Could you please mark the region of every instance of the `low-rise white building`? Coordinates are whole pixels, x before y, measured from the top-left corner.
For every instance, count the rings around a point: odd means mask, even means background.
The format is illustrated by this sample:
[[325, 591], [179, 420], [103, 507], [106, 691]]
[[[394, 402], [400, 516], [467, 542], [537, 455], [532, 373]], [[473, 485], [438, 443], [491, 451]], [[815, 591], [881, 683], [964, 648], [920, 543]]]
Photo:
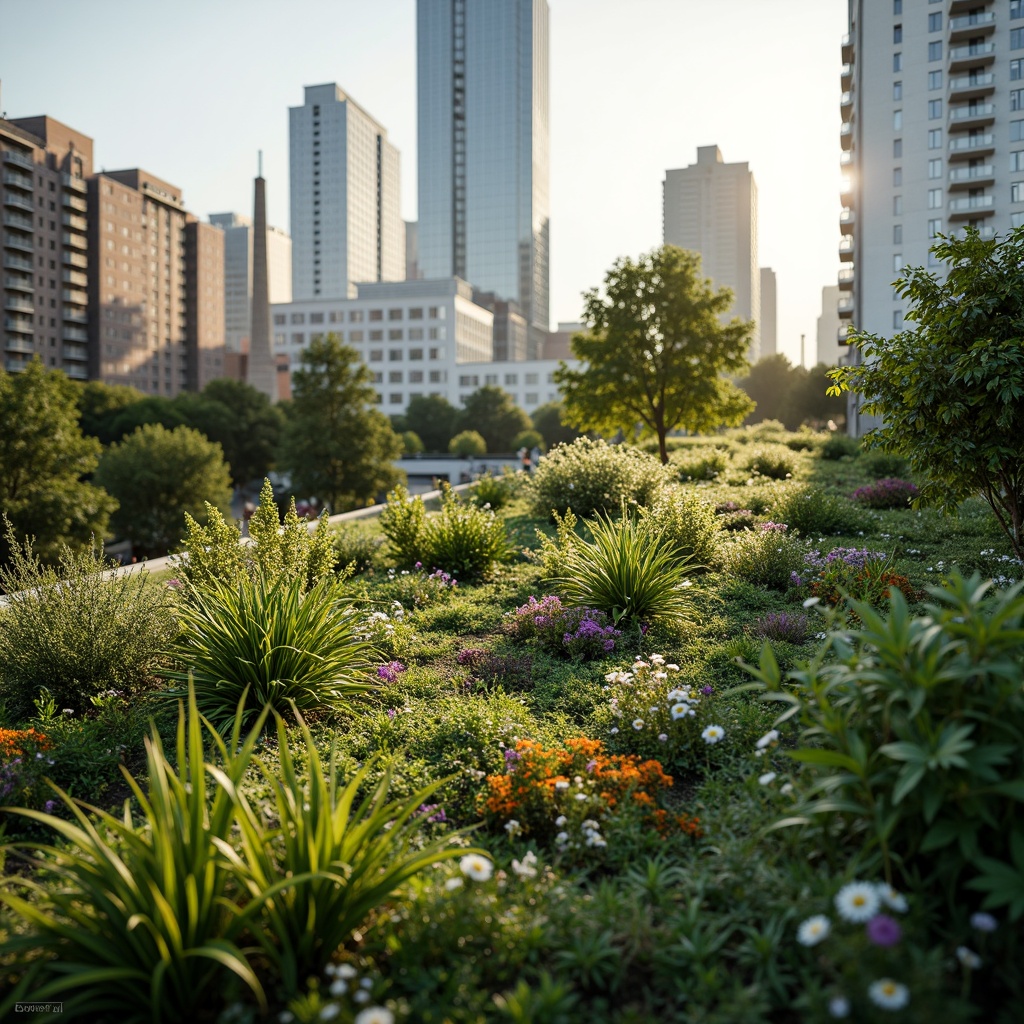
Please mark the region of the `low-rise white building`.
[[[531, 414], [536, 408], [549, 402], [559, 401], [560, 396], [552, 376], [561, 363], [560, 359], [535, 360], [467, 363], [459, 365], [457, 369], [456, 388], [452, 389], [449, 398], [453, 405], [461, 406], [472, 392], [486, 385], [498, 386], [511, 395], [519, 407]], [[577, 360], [568, 360], [566, 364], [575, 369], [579, 364]]]

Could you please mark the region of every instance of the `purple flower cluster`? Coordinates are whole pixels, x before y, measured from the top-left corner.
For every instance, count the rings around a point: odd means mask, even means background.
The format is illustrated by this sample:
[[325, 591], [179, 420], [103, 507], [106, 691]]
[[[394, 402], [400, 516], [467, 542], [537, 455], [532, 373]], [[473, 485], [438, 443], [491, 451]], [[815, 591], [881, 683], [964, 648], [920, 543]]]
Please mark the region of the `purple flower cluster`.
[[841, 562], [847, 567], [861, 569], [870, 561], [877, 561], [886, 557], [885, 553], [863, 549], [838, 547], [831, 550], [824, 556], [817, 550], [805, 554], [804, 559], [805, 564], [814, 571], [803, 576], [795, 572], [791, 573], [791, 581], [793, 585], [798, 587], [807, 582], [815, 576], [832, 567], [834, 563]]
[[398, 676], [407, 670], [405, 665], [398, 661], [392, 661], [377, 668], [377, 676], [383, 681], [389, 683], [393, 683], [397, 680]]
[[852, 499], [860, 504], [872, 509], [890, 509], [907, 508], [913, 498], [919, 494], [918, 489], [913, 483], [895, 478], [886, 478], [857, 489], [853, 494]]
[[15, 791], [20, 782], [20, 773], [16, 770], [17, 766], [21, 764], [21, 758], [15, 758], [7, 764], [0, 767], [0, 798], [5, 798]]
[[453, 588], [457, 587], [457, 580], [450, 574], [440, 569], [436, 569], [426, 577], [435, 582], [443, 587]]
[[807, 639], [808, 627], [808, 619], [806, 615], [800, 614], [792, 614], [784, 611], [770, 613], [760, 618], [753, 624], [752, 631], [754, 635], [765, 639], [788, 642], [794, 644], [802, 644]]
[[422, 804], [415, 813], [414, 817], [426, 817], [427, 823], [441, 823], [447, 821], [446, 812], [437, 804]]
[[760, 532], [785, 533], [788, 529], [787, 524], [779, 523], [769, 521], [760, 525]]
[[582, 608], [566, 608], [557, 596], [549, 595], [539, 600], [531, 596], [526, 604], [518, 608], [506, 618], [506, 630], [519, 640], [536, 639], [541, 645], [550, 651], [584, 659], [600, 658], [614, 650], [616, 639], [622, 634], [611, 625], [606, 614], [598, 610]]
[[509, 774], [513, 774], [516, 766], [521, 759], [521, 755], [515, 749], [504, 749], [504, 756], [506, 771]]
[[479, 684], [486, 690], [496, 683], [507, 691], [527, 691], [533, 688], [532, 656], [502, 655], [480, 648], [468, 648], [459, 652], [456, 657], [458, 664], [469, 669], [471, 676], [464, 685], [467, 690], [472, 692], [475, 684]]
[[902, 929], [899, 923], [889, 915], [883, 914], [877, 914], [868, 921], [866, 928], [866, 936], [872, 944], [885, 948], [894, 946], [899, 943], [902, 936]]

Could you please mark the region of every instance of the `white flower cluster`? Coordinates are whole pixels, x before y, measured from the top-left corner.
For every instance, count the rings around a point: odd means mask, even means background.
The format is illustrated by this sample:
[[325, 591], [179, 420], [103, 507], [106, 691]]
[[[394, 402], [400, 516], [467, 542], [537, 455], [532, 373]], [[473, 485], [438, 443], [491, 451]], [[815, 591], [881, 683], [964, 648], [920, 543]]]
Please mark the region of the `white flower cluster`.
[[[562, 848], [572, 847], [577, 848], [583, 847], [602, 848], [607, 846], [607, 842], [600, 832], [600, 824], [592, 819], [585, 819], [580, 826], [580, 837], [574, 837], [567, 831], [560, 831], [555, 838], [556, 845]], [[555, 821], [556, 827], [563, 828], [568, 824], [568, 820], [564, 815], [560, 815]]]
[[537, 876], [538, 872], [536, 854], [531, 850], [526, 853], [521, 861], [517, 859], [512, 859], [512, 869], [514, 874], [522, 878], [533, 878]]
[[[325, 973], [330, 980], [327, 991], [334, 1000], [350, 993], [353, 1002], [364, 1007], [354, 1018], [354, 1024], [394, 1024], [394, 1014], [388, 1008], [377, 1006], [366, 1006], [372, 999], [373, 980], [367, 977], [357, 981], [358, 973], [354, 967], [349, 964], [328, 964], [325, 968]], [[321, 1007], [316, 1019], [327, 1021], [338, 1018], [343, 1010], [337, 1002], [328, 1002]], [[292, 1011], [284, 1011], [277, 1016], [281, 1024], [290, 1024], [296, 1019]]]

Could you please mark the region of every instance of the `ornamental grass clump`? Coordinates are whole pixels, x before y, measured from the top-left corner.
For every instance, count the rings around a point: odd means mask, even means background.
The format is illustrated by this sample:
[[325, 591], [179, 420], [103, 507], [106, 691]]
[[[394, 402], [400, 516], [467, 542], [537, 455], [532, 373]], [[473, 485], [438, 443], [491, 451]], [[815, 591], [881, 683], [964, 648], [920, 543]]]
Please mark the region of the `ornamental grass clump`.
[[852, 500], [863, 506], [874, 509], [907, 509], [919, 493], [918, 488], [912, 483], [901, 479], [885, 478], [859, 488], [852, 495]]
[[530, 503], [536, 515], [547, 517], [554, 511], [562, 515], [570, 508], [578, 517], [586, 518], [601, 514], [610, 515], [619, 513], [624, 504], [651, 505], [661, 490], [671, 482], [674, 474], [655, 457], [639, 449], [625, 444], [611, 445], [602, 440], [580, 437], [571, 443], [558, 446], [541, 459], [530, 483]]
[[167, 696], [183, 696], [183, 684], [192, 679], [200, 712], [221, 730], [229, 730], [238, 716], [246, 727], [268, 706], [283, 716], [291, 712], [344, 711], [373, 684], [368, 670], [375, 653], [363, 634], [363, 620], [350, 598], [342, 594], [339, 582], [327, 576], [306, 592], [304, 577], [269, 579], [260, 572], [253, 578], [243, 574], [232, 586], [215, 580], [193, 591], [193, 598], [180, 610], [180, 634], [168, 650], [181, 667], [162, 674], [180, 685]]
[[680, 557], [664, 540], [658, 524], [652, 517], [629, 514], [623, 506], [621, 518], [617, 520], [599, 515], [587, 526], [594, 542], [588, 543], [571, 532], [566, 535], [567, 548], [562, 565], [563, 575], [549, 580], [568, 605], [597, 609], [609, 615], [616, 627], [627, 621], [637, 625], [659, 619], [685, 624], [691, 619], [693, 603], [688, 575], [693, 569], [691, 561]]

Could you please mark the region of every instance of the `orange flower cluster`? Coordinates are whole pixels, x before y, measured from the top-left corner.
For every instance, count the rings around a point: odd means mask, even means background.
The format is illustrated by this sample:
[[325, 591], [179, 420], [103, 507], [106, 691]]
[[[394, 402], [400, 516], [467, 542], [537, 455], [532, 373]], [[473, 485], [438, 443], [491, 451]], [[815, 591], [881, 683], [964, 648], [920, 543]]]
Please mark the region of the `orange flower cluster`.
[[26, 755], [26, 746], [31, 750], [47, 750], [52, 744], [46, 735], [32, 728], [24, 730], [16, 730], [0, 728], [0, 762]]
[[584, 738], [566, 740], [565, 749], [546, 749], [534, 741], [526, 739], [517, 742], [514, 756], [505, 755], [511, 772], [487, 776], [487, 789], [482, 798], [482, 809], [498, 823], [513, 819], [532, 825], [535, 831], [544, 831], [543, 824], [555, 818], [556, 793], [569, 789], [572, 779], [583, 778], [588, 791], [597, 795], [610, 811], [628, 800], [645, 810], [644, 820], [666, 836], [676, 827], [690, 836], [700, 836], [698, 820], [684, 815], [674, 818], [657, 807], [657, 793], [672, 786], [673, 780], [656, 760], [643, 760], [633, 754], [607, 754], [601, 741]]

